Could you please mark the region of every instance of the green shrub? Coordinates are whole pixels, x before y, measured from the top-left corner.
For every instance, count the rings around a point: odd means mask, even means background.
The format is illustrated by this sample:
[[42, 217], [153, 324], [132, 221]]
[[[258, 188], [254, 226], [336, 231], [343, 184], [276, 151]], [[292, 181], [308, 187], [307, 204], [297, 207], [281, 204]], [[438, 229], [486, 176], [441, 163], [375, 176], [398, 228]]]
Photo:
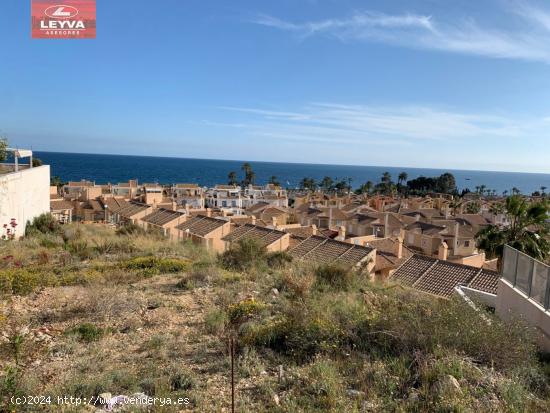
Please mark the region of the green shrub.
[[316, 269], [315, 273], [320, 284], [329, 286], [338, 289], [345, 290], [354, 284], [356, 277], [356, 273], [353, 269], [336, 264], [327, 264], [325, 265], [321, 265]]
[[117, 228], [116, 233], [118, 235], [130, 236], [137, 235], [145, 235], [145, 231], [143, 228], [136, 224], [128, 222], [123, 224]]
[[267, 254], [267, 263], [270, 268], [281, 269], [285, 267], [288, 263], [292, 262], [292, 256], [286, 252], [282, 251], [278, 251], [280, 252], [275, 252]]
[[224, 332], [227, 322], [227, 316], [225, 312], [217, 309], [215, 309], [206, 314], [205, 319], [205, 327], [206, 331], [210, 334], [216, 335], [220, 335]]
[[6, 269], [0, 271], [0, 293], [4, 294], [25, 295], [31, 293], [37, 288], [45, 284], [45, 280], [39, 270], [33, 269], [16, 268], [14, 269]]
[[117, 254], [121, 253], [124, 254], [128, 254], [132, 253], [136, 251], [136, 247], [131, 241], [127, 240], [106, 240], [101, 242], [97, 242], [93, 249], [99, 254]]
[[152, 256], [146, 256], [144, 257], [137, 257], [126, 261], [122, 263], [122, 267], [126, 269], [142, 271], [143, 274], [148, 275], [152, 275], [172, 273], [179, 273], [187, 270], [189, 266], [189, 262], [186, 260], [174, 258], [160, 258]]
[[75, 335], [82, 341], [89, 343], [94, 341], [98, 341], [104, 334], [104, 330], [90, 323], [83, 323], [66, 331], [66, 334], [71, 335]]
[[232, 245], [230, 249], [221, 254], [219, 258], [221, 265], [225, 268], [229, 270], [245, 271], [253, 267], [253, 266], [265, 263], [267, 253], [265, 247], [259, 244], [255, 239], [245, 238]]
[[71, 255], [76, 256], [82, 260], [90, 259], [94, 256], [94, 252], [89, 246], [87, 241], [83, 240], [72, 240], [67, 242], [65, 248]]
[[265, 304], [259, 302], [252, 298], [250, 298], [239, 302], [230, 306], [227, 311], [229, 321], [233, 324], [238, 324], [253, 316], [258, 315], [261, 311], [265, 309]]
[[26, 230], [26, 235], [29, 236], [39, 234], [59, 234], [61, 231], [61, 225], [50, 213], [46, 213], [34, 218], [32, 222], [27, 223]]

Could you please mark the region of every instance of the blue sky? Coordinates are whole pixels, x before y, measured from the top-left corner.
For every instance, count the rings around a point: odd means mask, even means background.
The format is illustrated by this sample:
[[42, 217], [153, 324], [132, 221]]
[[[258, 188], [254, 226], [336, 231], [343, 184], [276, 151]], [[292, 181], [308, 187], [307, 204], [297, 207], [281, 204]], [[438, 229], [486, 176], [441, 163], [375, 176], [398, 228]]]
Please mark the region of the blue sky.
[[374, 1], [332, 0], [221, 0], [97, 1], [97, 40], [30, 40], [30, 1], [3, 0], [0, 24], [0, 132], [14, 145], [38, 150], [323, 163], [517, 171], [550, 173], [550, 3], [542, 1], [488, 0], [386, 0]]

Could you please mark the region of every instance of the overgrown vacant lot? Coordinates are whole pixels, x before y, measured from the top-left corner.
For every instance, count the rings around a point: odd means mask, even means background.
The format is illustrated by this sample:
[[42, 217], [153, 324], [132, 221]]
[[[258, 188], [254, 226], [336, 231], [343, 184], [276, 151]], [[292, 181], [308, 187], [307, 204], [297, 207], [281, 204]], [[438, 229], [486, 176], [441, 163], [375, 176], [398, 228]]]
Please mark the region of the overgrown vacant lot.
[[[230, 410], [230, 361], [226, 339], [232, 334], [236, 339], [236, 411], [308, 412], [465, 411], [492, 412], [550, 411], [548, 370], [532, 344], [530, 330], [520, 324], [506, 326], [487, 312], [491, 325], [462, 302], [439, 300], [393, 285], [376, 285], [345, 269], [333, 267], [310, 267], [290, 261], [286, 254], [267, 254], [253, 242], [245, 242], [220, 258], [188, 244], [173, 243], [130, 227], [118, 232], [106, 227], [75, 225], [61, 227], [42, 221], [26, 240], [0, 244], [0, 290], [1, 294], [0, 377], [1, 412], [15, 410], [8, 402], [12, 395], [39, 395], [91, 397], [104, 393], [131, 395], [138, 392], [157, 397], [189, 397], [190, 405], [177, 407], [156, 407], [150, 411], [186, 411], [217, 412]], [[16, 411], [91, 411], [95, 408], [53, 406], [18, 406]]]

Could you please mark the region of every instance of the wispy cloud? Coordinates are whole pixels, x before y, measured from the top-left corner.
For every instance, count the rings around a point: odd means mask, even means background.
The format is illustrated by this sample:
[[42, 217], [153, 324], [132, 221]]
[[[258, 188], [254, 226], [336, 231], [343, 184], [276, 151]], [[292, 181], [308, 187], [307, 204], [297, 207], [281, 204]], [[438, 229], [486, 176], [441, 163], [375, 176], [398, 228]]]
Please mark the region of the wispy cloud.
[[317, 21], [293, 22], [266, 15], [261, 15], [253, 19], [253, 23], [292, 33], [302, 38], [317, 35], [324, 35], [334, 37], [344, 41], [368, 41], [388, 43], [393, 45], [419, 49], [443, 51], [497, 58], [517, 59], [550, 63], [550, 12], [521, 2], [516, 2], [506, 11], [517, 21], [519, 29], [508, 29], [485, 26], [471, 19], [459, 21], [440, 21], [430, 15], [412, 14], [393, 15], [369, 11], [356, 12], [350, 16], [342, 18], [333, 18]]
[[292, 112], [242, 107], [224, 107], [223, 110], [242, 113], [245, 119], [239, 119], [238, 126], [252, 136], [274, 137], [291, 141], [314, 142], [337, 145], [344, 143], [362, 146], [379, 145], [398, 145], [433, 142], [433, 144], [455, 142], [467, 143], [486, 138], [499, 139], [532, 136], [535, 130], [542, 129], [543, 119], [516, 119], [505, 116], [489, 114], [471, 114], [448, 111], [424, 106], [396, 107], [380, 107], [327, 103], [312, 103], [297, 111]]

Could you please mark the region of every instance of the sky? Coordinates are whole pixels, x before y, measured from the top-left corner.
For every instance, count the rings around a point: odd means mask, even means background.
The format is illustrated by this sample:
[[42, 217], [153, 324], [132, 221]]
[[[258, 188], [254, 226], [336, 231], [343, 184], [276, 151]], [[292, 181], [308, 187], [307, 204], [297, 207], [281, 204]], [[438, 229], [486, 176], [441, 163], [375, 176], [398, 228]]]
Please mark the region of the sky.
[[527, 0], [232, 0], [131, 0], [97, 0], [97, 40], [31, 40], [30, 35], [30, 0], [3, 0], [0, 16], [0, 135], [7, 137], [11, 145], [45, 151], [122, 154], [269, 161], [532, 172], [550, 173], [550, 2]]

